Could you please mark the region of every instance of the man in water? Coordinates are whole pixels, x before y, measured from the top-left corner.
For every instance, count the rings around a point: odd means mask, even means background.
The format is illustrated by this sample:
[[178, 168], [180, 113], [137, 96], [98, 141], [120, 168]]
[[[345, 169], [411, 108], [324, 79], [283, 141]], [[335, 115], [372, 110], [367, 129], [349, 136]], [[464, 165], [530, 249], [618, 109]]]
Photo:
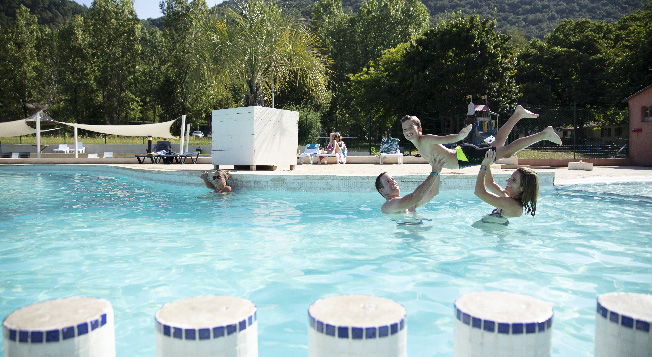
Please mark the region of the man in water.
[[431, 164], [432, 169], [430, 175], [413, 192], [401, 198], [399, 185], [392, 176], [385, 172], [381, 173], [377, 178], [375, 184], [377, 190], [387, 201], [382, 205], [381, 211], [386, 214], [392, 214], [413, 212], [419, 207], [423, 206], [439, 193], [439, 189], [441, 181], [440, 177], [440, 173], [446, 162], [445, 158], [441, 157], [437, 157]]

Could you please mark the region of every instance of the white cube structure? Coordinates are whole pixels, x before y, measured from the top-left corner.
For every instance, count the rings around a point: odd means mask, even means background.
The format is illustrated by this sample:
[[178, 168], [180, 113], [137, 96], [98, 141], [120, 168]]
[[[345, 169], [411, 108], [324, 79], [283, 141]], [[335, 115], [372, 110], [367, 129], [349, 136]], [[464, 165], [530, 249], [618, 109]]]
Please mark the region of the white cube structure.
[[6, 357], [38, 356], [42, 357], [55, 356], [85, 356], [112, 357], [116, 355], [115, 344], [114, 319], [112, 307], [108, 300], [86, 297], [73, 297], [69, 298], [49, 300], [24, 307], [13, 312], [3, 321], [4, 351]]
[[608, 293], [598, 297], [595, 328], [595, 357], [615, 356], [642, 357], [652, 357], [652, 295], [648, 294], [624, 293]]
[[217, 168], [221, 165], [248, 166], [250, 170], [255, 170], [257, 166], [268, 166], [284, 170], [293, 169], [297, 162], [298, 130], [299, 112], [257, 106], [216, 110], [212, 111], [212, 162]]
[[543, 357], [551, 355], [551, 343], [553, 311], [551, 305], [532, 297], [513, 293], [497, 291], [468, 293], [455, 301], [454, 356], [462, 357], [478, 356], [523, 357], [529, 356]]
[[156, 344], [157, 356], [195, 356], [210, 357], [215, 356], [254, 357], [258, 356], [258, 343], [256, 309], [255, 305], [248, 300], [235, 297], [208, 295], [178, 300], [164, 305], [156, 314]]
[[391, 300], [373, 296], [351, 295], [342, 295], [319, 300], [309, 307], [309, 330], [308, 334], [309, 342], [309, 357], [361, 357], [365, 356], [384, 357], [390, 357], [407, 356], [407, 334], [406, 311], [403, 306]]

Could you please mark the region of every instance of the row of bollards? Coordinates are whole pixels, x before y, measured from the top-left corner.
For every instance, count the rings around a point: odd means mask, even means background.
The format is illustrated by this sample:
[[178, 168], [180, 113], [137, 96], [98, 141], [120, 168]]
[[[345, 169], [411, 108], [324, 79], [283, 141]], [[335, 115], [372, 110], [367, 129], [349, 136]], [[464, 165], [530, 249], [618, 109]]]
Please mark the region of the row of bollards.
[[[113, 311], [110, 303], [102, 298], [73, 297], [40, 302], [14, 311], [3, 322], [5, 356], [115, 356], [115, 345]], [[455, 301], [455, 356], [550, 356], [553, 319], [553, 310], [550, 304], [528, 296], [506, 292], [490, 291], [466, 294]], [[252, 302], [240, 298], [210, 295], [177, 300], [163, 306], [155, 315], [157, 356], [233, 356], [246, 357], [258, 355], [257, 318], [256, 307]], [[308, 309], [308, 339], [309, 355], [314, 357], [329, 356], [407, 356], [407, 324], [405, 307], [391, 300], [373, 296], [345, 295], [316, 300]], [[652, 319], [652, 294], [610, 293], [598, 297], [596, 315], [595, 356], [652, 356], [652, 334], [650, 330]]]

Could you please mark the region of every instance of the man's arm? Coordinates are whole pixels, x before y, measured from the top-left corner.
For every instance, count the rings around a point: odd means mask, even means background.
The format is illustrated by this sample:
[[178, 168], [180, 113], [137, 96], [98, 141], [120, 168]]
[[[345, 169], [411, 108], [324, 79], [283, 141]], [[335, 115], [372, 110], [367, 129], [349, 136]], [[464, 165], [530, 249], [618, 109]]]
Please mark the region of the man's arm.
[[382, 206], [381, 211], [384, 213], [403, 213], [405, 210], [412, 209], [423, 206], [426, 203], [439, 192], [440, 179], [439, 174], [445, 162], [443, 158], [439, 157], [432, 165], [432, 171], [425, 181], [416, 188], [414, 192], [402, 197], [395, 198], [388, 201]]
[[429, 192], [433, 186], [438, 180], [438, 174], [432, 173], [426, 178], [426, 180], [417, 187], [414, 192], [402, 197], [394, 198], [389, 200], [382, 206], [381, 211], [386, 214], [397, 213], [402, 213], [409, 209], [415, 208], [419, 202], [423, 200]]
[[[438, 174], [436, 181], [427, 195], [417, 204], [415, 208], [421, 207], [428, 203], [431, 199], [438, 195], [441, 183], [441, 178]], [[442, 170], [446, 163], [446, 161], [443, 157], [439, 156], [432, 164], [432, 171], [440, 174]]]

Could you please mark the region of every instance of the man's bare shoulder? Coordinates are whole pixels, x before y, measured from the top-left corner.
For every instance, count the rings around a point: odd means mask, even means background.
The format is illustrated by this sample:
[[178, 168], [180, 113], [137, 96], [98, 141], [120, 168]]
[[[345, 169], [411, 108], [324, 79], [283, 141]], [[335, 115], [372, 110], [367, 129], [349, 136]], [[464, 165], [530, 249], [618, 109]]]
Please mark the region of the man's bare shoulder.
[[405, 213], [406, 209], [401, 207], [401, 202], [402, 198], [401, 197], [397, 197], [388, 200], [382, 205], [381, 210], [382, 213], [387, 214]]

